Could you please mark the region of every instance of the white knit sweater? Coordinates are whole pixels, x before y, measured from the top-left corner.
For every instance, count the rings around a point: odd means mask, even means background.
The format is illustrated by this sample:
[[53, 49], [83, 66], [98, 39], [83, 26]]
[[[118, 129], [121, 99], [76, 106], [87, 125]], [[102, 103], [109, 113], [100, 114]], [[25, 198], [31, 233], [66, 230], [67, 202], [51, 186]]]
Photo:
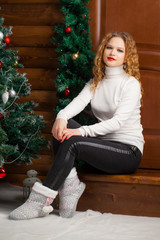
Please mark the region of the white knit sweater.
[[77, 97], [73, 99], [73, 101], [62, 110], [58, 113], [57, 118], [62, 118], [66, 120], [66, 121], [79, 113], [91, 102], [91, 106], [93, 114], [98, 119], [98, 123], [92, 125], [79, 127], [79, 129], [83, 137], [84, 136], [97, 137], [102, 139], [107, 140], [115, 141], [137, 146], [143, 154], [144, 139], [142, 133], [143, 128], [140, 122], [141, 118], [140, 111], [141, 104], [140, 102], [141, 96], [141, 92], [139, 82], [133, 77], [129, 77], [123, 69], [123, 66], [110, 68], [106, 66], [105, 76], [101, 82], [98, 85], [93, 95], [91, 88], [92, 80], [89, 81]]

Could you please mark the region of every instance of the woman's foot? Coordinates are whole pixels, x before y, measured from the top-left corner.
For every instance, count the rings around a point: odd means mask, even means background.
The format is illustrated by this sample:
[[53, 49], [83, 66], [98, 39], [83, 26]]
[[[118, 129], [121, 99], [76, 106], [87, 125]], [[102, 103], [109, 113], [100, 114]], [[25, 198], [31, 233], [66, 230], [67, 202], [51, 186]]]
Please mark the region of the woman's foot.
[[73, 168], [70, 173], [68, 177], [66, 179], [63, 186], [59, 191], [59, 200], [60, 198], [59, 207], [59, 214], [60, 216], [66, 218], [72, 218], [76, 210], [77, 204], [79, 199], [83, 193], [85, 189], [86, 186], [87, 185], [82, 182], [80, 182], [78, 178], [76, 169], [74, 168]]
[[49, 205], [53, 202], [53, 199], [57, 196], [57, 191], [52, 190], [48, 188], [37, 182], [33, 185], [32, 191], [29, 197], [25, 203], [10, 213], [9, 216], [10, 219], [19, 220], [31, 219], [34, 218], [46, 216], [51, 212], [53, 211], [53, 207]]

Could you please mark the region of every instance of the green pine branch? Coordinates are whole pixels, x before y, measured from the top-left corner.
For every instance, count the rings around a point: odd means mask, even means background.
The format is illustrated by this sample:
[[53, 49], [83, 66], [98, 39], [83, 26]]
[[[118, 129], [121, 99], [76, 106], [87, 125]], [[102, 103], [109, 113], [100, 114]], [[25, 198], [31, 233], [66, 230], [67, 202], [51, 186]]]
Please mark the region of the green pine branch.
[[[66, 0], [61, 0], [60, 2], [62, 6], [61, 10], [64, 16], [64, 21], [55, 26], [54, 31], [54, 36], [52, 41], [56, 46], [56, 51], [59, 55], [58, 59], [59, 65], [57, 72], [57, 76], [55, 81], [55, 85], [57, 89], [57, 93], [58, 101], [55, 111], [58, 112], [67, 105], [73, 98], [77, 96], [86, 83], [93, 77], [92, 70], [93, 64], [93, 60], [95, 53], [91, 50], [92, 46], [90, 36], [89, 17], [89, 13], [88, 6], [89, 0], [76, 0], [72, 1]], [[94, 119], [92, 119], [82, 112], [77, 118], [81, 124], [92, 123]], [[67, 96], [65, 93], [65, 89], [69, 89], [69, 93]], [[75, 60], [73, 54], [77, 54], [78, 57]], [[68, 29], [71, 32], [67, 32]]]
[[[3, 18], [0, 18], [0, 36], [4, 35], [1, 40], [0, 47], [0, 137], [0, 166], [6, 163], [13, 162], [18, 164], [22, 163], [28, 164], [32, 162], [32, 158], [37, 158], [37, 153], [38, 155], [43, 147], [48, 145], [48, 141], [46, 141], [44, 137], [41, 136], [41, 132], [45, 125], [46, 124], [42, 116], [35, 115], [34, 108], [38, 105], [32, 101], [21, 103], [17, 101], [22, 96], [26, 96], [30, 95], [31, 91], [31, 87], [25, 74], [20, 74], [17, 70], [17, 68], [21, 68], [24, 66], [19, 63], [18, 51], [10, 49], [5, 41], [5, 37], [9, 37], [12, 32], [12, 27], [7, 28], [3, 26], [4, 20]], [[3, 98], [5, 94], [8, 94], [8, 99], [5, 103]]]

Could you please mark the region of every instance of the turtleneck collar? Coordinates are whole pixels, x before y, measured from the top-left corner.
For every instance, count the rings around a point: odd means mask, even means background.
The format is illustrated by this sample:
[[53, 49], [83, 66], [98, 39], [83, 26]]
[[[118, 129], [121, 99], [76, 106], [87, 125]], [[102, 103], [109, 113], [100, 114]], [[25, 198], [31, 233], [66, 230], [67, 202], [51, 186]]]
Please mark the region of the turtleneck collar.
[[109, 67], [105, 66], [105, 78], [114, 78], [119, 76], [125, 73], [125, 72], [123, 68], [123, 64], [122, 66], [114, 67]]

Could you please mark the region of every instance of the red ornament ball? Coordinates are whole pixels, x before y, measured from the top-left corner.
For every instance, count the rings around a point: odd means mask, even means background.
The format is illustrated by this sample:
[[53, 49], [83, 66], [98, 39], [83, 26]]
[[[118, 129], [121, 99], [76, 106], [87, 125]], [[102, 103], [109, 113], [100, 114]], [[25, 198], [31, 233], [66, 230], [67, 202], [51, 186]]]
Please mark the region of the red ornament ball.
[[69, 26], [65, 27], [65, 31], [66, 33], [70, 33], [71, 32], [71, 28], [72, 27]]
[[2, 114], [0, 114], [0, 120], [2, 118]]
[[0, 178], [4, 178], [6, 175], [5, 169], [2, 167], [0, 169]]
[[4, 40], [7, 45], [11, 43], [9, 42], [11, 41], [9, 37], [5, 37]]
[[67, 87], [64, 91], [65, 96], [68, 96], [70, 93], [70, 91]]
[[2, 62], [0, 60], [0, 68], [2, 68]]

